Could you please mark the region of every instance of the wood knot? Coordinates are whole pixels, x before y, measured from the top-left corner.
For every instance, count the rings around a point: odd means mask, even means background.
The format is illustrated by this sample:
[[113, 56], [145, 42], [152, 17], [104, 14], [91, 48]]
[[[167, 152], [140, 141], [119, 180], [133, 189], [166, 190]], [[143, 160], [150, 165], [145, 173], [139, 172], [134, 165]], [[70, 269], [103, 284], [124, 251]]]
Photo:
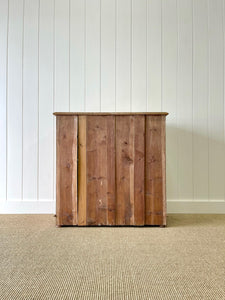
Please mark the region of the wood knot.
[[126, 154], [125, 159], [130, 165], [133, 161], [128, 155], [127, 156]]
[[152, 163], [156, 162], [156, 158], [153, 156], [152, 156], [149, 162]]
[[69, 169], [71, 166], [71, 164], [69, 163], [67, 163], [66, 167]]

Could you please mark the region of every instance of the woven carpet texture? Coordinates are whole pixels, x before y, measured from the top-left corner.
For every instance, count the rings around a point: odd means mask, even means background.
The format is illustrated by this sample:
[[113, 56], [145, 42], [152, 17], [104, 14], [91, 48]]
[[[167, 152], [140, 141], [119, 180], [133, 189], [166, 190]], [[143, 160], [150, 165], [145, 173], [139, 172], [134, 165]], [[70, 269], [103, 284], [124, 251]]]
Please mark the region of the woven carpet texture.
[[220, 300], [225, 299], [225, 215], [200, 215], [170, 214], [168, 218], [168, 227], [164, 228], [152, 227], [66, 227], [56, 228], [54, 215], [0, 215], [0, 299], [25, 299], [29, 300], [34, 299], [111, 299], [120, 300], [169, 299], [173, 300], [180, 299], [211, 299]]

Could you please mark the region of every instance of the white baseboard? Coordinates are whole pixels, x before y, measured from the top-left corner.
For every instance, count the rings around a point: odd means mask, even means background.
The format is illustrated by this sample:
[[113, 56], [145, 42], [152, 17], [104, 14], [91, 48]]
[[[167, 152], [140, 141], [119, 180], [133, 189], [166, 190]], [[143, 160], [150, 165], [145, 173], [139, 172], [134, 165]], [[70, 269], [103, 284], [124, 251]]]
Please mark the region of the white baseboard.
[[6, 202], [0, 203], [0, 214], [55, 214], [55, 201], [4, 201]]
[[[177, 201], [167, 200], [167, 213], [184, 213], [199, 214], [203, 213], [212, 214], [225, 214], [225, 201], [184, 201]], [[0, 214], [55, 214], [55, 201], [50, 200], [48, 201], [10, 201], [0, 202]]]
[[168, 200], [167, 203], [167, 213], [180, 213], [201, 214], [225, 214], [225, 201], [176, 201]]

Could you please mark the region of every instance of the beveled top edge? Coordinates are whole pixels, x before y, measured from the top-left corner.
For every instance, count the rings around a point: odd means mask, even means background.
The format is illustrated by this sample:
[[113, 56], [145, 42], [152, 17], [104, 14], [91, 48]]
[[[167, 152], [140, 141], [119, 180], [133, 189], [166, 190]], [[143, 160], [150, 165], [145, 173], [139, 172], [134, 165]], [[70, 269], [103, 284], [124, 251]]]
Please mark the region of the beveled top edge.
[[58, 116], [74, 116], [97, 115], [103, 116], [110, 115], [157, 115], [155, 116], [163, 115], [165, 116], [169, 114], [166, 112], [54, 112], [53, 115]]

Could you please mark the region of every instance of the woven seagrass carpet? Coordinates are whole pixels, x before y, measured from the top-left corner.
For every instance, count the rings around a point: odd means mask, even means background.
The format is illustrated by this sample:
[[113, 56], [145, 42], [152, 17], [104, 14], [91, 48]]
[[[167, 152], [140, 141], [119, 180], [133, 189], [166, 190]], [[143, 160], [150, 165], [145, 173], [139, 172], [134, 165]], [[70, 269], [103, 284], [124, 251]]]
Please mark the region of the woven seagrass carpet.
[[96, 227], [82, 228], [72, 227], [56, 228], [54, 215], [0, 215], [0, 299], [82, 299], [129, 299], [169, 299], [173, 300], [180, 299], [214, 299], [218, 300], [225, 299], [225, 215], [180, 215], [170, 214], [168, 218], [168, 228], [148, 227], [141, 228], [129, 227]]

